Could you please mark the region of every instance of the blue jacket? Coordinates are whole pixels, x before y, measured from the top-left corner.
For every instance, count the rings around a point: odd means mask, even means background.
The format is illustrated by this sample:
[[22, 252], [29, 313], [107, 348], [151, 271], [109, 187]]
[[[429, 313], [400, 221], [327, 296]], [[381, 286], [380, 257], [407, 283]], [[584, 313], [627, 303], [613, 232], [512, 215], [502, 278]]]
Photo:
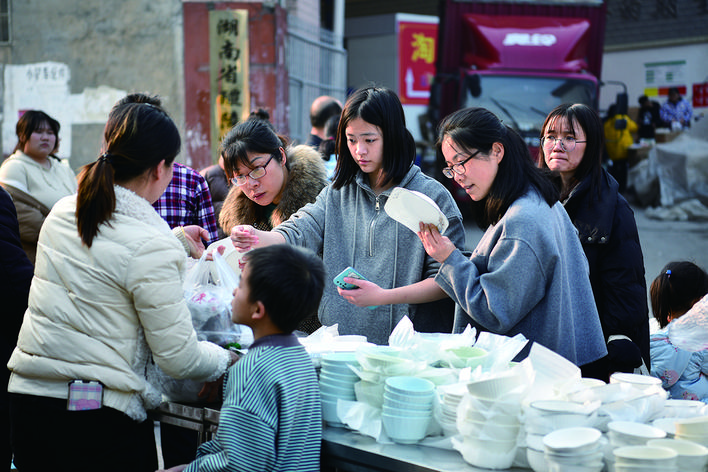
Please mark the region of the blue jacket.
[[677, 348], [670, 342], [668, 334], [668, 327], [667, 327], [651, 335], [651, 374], [661, 379], [663, 388], [669, 392], [670, 398], [679, 399], [697, 400], [708, 402], [708, 355], [708, 351], [702, 351], [692, 352]]
[[498, 223], [489, 227], [468, 261], [458, 249], [443, 262], [435, 281], [458, 303], [463, 311], [458, 310], [455, 329], [459, 332], [469, 323], [476, 327], [498, 334], [513, 336], [520, 333], [530, 340], [541, 344], [580, 366], [605, 356], [607, 352], [588, 276], [588, 266], [574, 227], [559, 202], [550, 208], [535, 190], [530, 190], [512, 204]]

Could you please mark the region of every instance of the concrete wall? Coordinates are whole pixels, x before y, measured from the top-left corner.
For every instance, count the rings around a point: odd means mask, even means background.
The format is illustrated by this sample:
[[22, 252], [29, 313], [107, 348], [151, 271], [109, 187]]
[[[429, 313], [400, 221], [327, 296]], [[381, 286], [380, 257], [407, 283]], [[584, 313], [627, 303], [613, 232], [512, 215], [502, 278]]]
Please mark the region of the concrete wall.
[[[70, 164], [75, 169], [95, 159], [98, 154], [105, 120], [115, 97], [134, 91], [148, 91], [162, 96], [165, 107], [182, 130], [184, 121], [182, 69], [182, 4], [180, 0], [105, 0], [97, 1], [75, 0], [48, 1], [44, 0], [11, 0], [12, 41], [10, 46], [0, 46], [0, 57], [4, 62], [3, 153], [7, 154], [15, 146], [14, 131], [18, 109], [41, 108], [60, 119], [62, 127], [60, 150], [61, 157], [70, 157]], [[43, 93], [51, 86], [62, 86], [62, 83], [22, 80], [21, 71], [47, 62], [61, 64], [68, 73], [63, 94]], [[16, 79], [7, 83], [14, 70]]]

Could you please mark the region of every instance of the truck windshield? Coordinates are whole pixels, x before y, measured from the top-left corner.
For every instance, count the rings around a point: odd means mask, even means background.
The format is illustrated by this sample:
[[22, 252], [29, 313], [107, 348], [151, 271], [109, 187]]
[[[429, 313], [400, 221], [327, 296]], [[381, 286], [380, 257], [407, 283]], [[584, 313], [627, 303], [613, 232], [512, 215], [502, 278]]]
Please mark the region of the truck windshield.
[[564, 77], [509, 76], [473, 74], [465, 91], [462, 107], [483, 107], [493, 112], [506, 123], [518, 130], [530, 146], [538, 146], [538, 140], [543, 122], [550, 111], [561, 103], [583, 103], [595, 108], [597, 100], [596, 91], [596, 84], [589, 80]]

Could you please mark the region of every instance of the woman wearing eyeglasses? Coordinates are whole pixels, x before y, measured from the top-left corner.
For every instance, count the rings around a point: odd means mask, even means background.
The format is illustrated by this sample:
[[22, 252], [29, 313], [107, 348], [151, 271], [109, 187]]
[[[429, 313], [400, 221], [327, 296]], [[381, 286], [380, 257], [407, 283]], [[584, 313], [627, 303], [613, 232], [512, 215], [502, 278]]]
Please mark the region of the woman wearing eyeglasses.
[[594, 364], [584, 367], [583, 376], [608, 380], [610, 374], [617, 371], [632, 372], [636, 368], [641, 369], [642, 360], [648, 370], [650, 361], [648, 305], [643, 257], [633, 212], [628, 203], [620, 193], [618, 183], [601, 166], [604, 134], [602, 122], [595, 111], [583, 104], [563, 104], [552, 110], [544, 122], [539, 160], [539, 166], [553, 171], [553, 181], [560, 192], [561, 201], [577, 230], [590, 267], [590, 280], [608, 348], [609, 355]]
[[402, 105], [396, 94], [388, 88], [368, 87], [356, 91], [348, 99], [342, 112], [336, 138], [338, 159], [333, 183], [321, 192], [314, 204], [307, 205], [285, 222], [270, 232], [258, 231], [248, 227], [236, 227], [230, 232], [235, 245], [240, 252], [256, 246], [280, 243], [295, 244], [309, 248], [321, 254], [331, 280], [347, 267], [352, 266], [369, 280], [345, 278], [345, 282], [357, 285], [356, 289], [344, 290], [331, 283], [326, 286], [319, 309], [319, 319], [326, 327], [337, 323], [339, 334], [365, 335], [370, 343], [388, 344], [389, 335], [403, 317], [408, 316], [418, 331], [451, 331], [452, 325], [453, 303], [433, 280], [440, 264], [426, 254], [415, 233], [388, 216], [383, 207], [396, 186], [424, 193], [435, 201], [450, 223], [445, 233], [460, 247], [464, 246], [464, 230], [461, 214], [450, 194], [441, 183], [423, 173], [415, 164], [415, 141], [406, 127]]
[[455, 321], [457, 332], [470, 323], [480, 329], [510, 336], [519, 334], [554, 351], [580, 367], [606, 355], [606, 350], [588, 276], [588, 267], [573, 225], [558, 199], [558, 192], [543, 171], [534, 166], [526, 144], [518, 133], [504, 124], [491, 112], [482, 108], [466, 108], [451, 114], [441, 122], [437, 145], [445, 160], [444, 176], [454, 179], [472, 199], [472, 208], [477, 224], [486, 232], [468, 260], [456, 244], [440, 234], [433, 225], [422, 225], [419, 235], [427, 252], [442, 265], [434, 280], [459, 306]]

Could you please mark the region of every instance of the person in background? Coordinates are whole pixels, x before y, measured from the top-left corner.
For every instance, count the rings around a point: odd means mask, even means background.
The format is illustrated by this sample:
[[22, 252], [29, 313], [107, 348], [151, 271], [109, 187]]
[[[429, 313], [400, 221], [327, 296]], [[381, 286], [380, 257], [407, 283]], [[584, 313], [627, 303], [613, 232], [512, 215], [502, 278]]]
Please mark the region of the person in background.
[[441, 264], [434, 281], [458, 304], [454, 332], [459, 332], [469, 323], [481, 330], [511, 336], [519, 334], [550, 349], [579, 366], [593, 362], [607, 354], [588, 276], [588, 266], [572, 223], [558, 200], [558, 192], [542, 170], [535, 167], [523, 138], [491, 112], [483, 108], [465, 108], [446, 117], [440, 125], [437, 145], [447, 165], [443, 170], [444, 175], [455, 180], [472, 199], [472, 211], [478, 226], [485, 232], [469, 260], [449, 238], [440, 234], [435, 226], [421, 224], [419, 235], [427, 253]]
[[188, 256], [200, 257], [207, 231], [197, 226], [170, 228], [151, 206], [164, 192], [172, 178], [173, 162], [182, 144], [177, 127], [162, 108], [159, 98], [144, 94], [132, 94], [120, 100], [111, 111], [104, 129], [104, 143], [98, 160], [83, 167], [79, 175], [78, 194], [63, 198], [53, 207], [40, 232], [36, 266], [30, 289], [29, 301], [14, 351], [9, 361], [10, 419], [15, 466], [24, 472], [63, 470], [155, 471], [158, 464], [153, 421], [147, 419], [147, 411], [158, 406], [163, 398], [155, 380], [153, 362], [172, 377], [215, 382], [239, 356], [210, 342], [198, 341], [181, 287]]
[[218, 240], [217, 224], [209, 188], [204, 177], [192, 168], [174, 161], [173, 166], [173, 176], [165, 191], [152, 205], [158, 213], [168, 223], [171, 228], [194, 225], [204, 228], [208, 234], [207, 245]]
[[338, 114], [328, 119], [325, 125], [325, 139], [319, 144], [319, 151], [325, 163], [325, 167], [327, 171], [328, 180], [333, 181], [337, 163], [336, 144], [337, 130], [340, 118]]
[[[207, 167], [201, 170], [200, 173], [207, 183], [212, 201], [214, 216], [217, 222], [225, 199], [231, 187], [231, 183], [225, 172], [223, 157], [219, 155], [218, 163]], [[217, 231], [218, 239], [223, 239], [228, 236], [217, 224]]]
[[27, 307], [30, 285], [33, 273], [33, 267], [22, 246], [16, 212], [11, 196], [0, 186], [0, 298], [3, 304], [3, 328], [0, 337], [0, 358], [2, 365], [0, 372], [0, 456], [0, 470], [9, 471], [12, 460], [12, 452], [10, 438], [10, 424], [7, 385], [11, 373], [5, 367], [16, 344], [24, 313]]
[[0, 165], [0, 183], [11, 195], [15, 204], [23, 248], [34, 265], [39, 232], [44, 220], [55, 203], [62, 197], [76, 193], [77, 183], [74, 171], [56, 156], [59, 146], [60, 123], [42, 111], [36, 110], [29, 110], [22, 115], [16, 125], [17, 144], [13, 153]]
[[676, 130], [686, 129], [690, 127], [690, 122], [693, 113], [692, 108], [690, 103], [682, 98], [677, 87], [671, 87], [668, 92], [668, 100], [660, 107], [660, 116], [663, 121], [666, 122], [671, 129]]
[[651, 335], [651, 374], [661, 379], [664, 389], [668, 391], [671, 398], [703, 401], [708, 403], [708, 351], [691, 352], [675, 347], [670, 340], [668, 334], [668, 325], [685, 314], [691, 307], [708, 293], [708, 273], [694, 263], [687, 261], [678, 261], [667, 264], [653, 281], [650, 287], [650, 297], [653, 314], [661, 329]]
[[213, 472], [239, 470], [316, 472], [320, 470], [320, 452], [322, 437], [322, 413], [317, 375], [309, 355], [292, 332], [319, 305], [326, 279], [322, 261], [310, 251], [285, 245], [275, 245], [250, 252], [232, 302], [232, 321], [252, 327], [255, 340], [243, 358], [229, 370], [225, 384], [224, 399], [220, 412], [218, 429], [214, 439], [199, 446], [196, 459], [189, 464], [170, 468], [169, 472], [209, 470]]
[[330, 96], [319, 96], [312, 102], [310, 110], [310, 121], [312, 126], [310, 131], [310, 135], [306, 143], [317, 150], [321, 142], [326, 138], [325, 131], [325, 124], [330, 117], [340, 115], [342, 111], [342, 105], [340, 101]]
[[638, 129], [637, 125], [628, 115], [617, 113], [617, 106], [614, 104], [609, 107], [608, 116], [604, 124], [604, 133], [606, 150], [611, 161], [611, 165], [609, 172], [617, 181], [619, 185], [619, 192], [623, 194], [627, 191], [627, 182], [629, 166], [627, 157], [629, 148], [634, 142], [633, 133], [636, 133]]
[[603, 126], [597, 113], [585, 104], [561, 104], [551, 111], [543, 124], [538, 162], [540, 167], [552, 170], [553, 182], [560, 192], [561, 201], [575, 227], [589, 264], [590, 280], [605, 339], [608, 344], [608, 356], [583, 368], [583, 376], [608, 381], [611, 373], [618, 371], [629, 372], [649, 366], [649, 324], [643, 256], [633, 212], [625, 198], [619, 192], [618, 183], [602, 168]]
[[[388, 88], [368, 87], [355, 92], [348, 98], [341, 116], [337, 136], [337, 150], [338, 158], [334, 182], [323, 189], [313, 204], [308, 204], [270, 232], [261, 231], [245, 225], [236, 226], [230, 234], [237, 250], [243, 252], [253, 247], [284, 243], [307, 247], [322, 256], [330, 281], [350, 265], [366, 277], [368, 281], [344, 277], [345, 282], [357, 285], [356, 289], [344, 290], [331, 283], [327, 284], [319, 310], [319, 320], [326, 326], [338, 325], [339, 334], [364, 335], [373, 344], [387, 344], [391, 332], [404, 316], [408, 316], [418, 331], [451, 332], [454, 306], [434, 279], [440, 265], [426, 253], [415, 233], [389, 216], [383, 209], [393, 189], [399, 187], [424, 193], [435, 202], [450, 222], [445, 234], [460, 247], [464, 246], [465, 233], [460, 212], [450, 193], [441, 183], [422, 173], [414, 163], [416, 153], [413, 137], [406, 128], [403, 108], [397, 95]], [[441, 306], [437, 301], [450, 302]]]
[[665, 127], [665, 125], [661, 119], [660, 114], [660, 105], [656, 102], [650, 99], [645, 95], [641, 95], [638, 100], [640, 107], [638, 114], [638, 127], [637, 134], [640, 141], [643, 139], [650, 140], [654, 140], [656, 135], [656, 129], [659, 128]]

